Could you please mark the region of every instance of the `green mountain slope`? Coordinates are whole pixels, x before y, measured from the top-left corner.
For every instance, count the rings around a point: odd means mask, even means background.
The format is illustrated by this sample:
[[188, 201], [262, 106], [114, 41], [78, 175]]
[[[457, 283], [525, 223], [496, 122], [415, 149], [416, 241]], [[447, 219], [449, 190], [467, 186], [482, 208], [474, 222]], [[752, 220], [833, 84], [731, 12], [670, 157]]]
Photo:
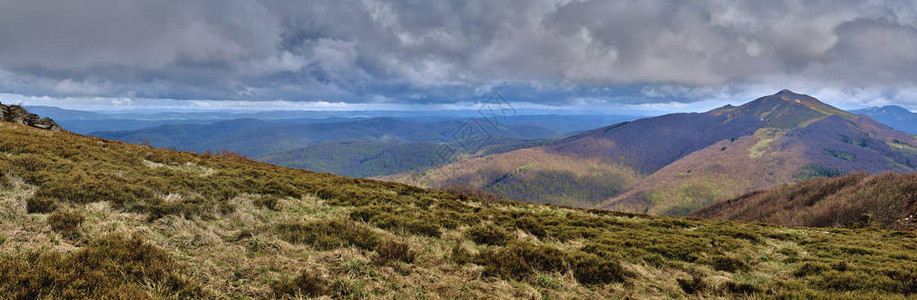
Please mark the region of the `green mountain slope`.
[[917, 292], [917, 256], [912, 248], [917, 242], [915, 233], [872, 230], [790, 228], [728, 221], [669, 218], [503, 201], [495, 202], [398, 184], [349, 178], [279, 167], [243, 159], [156, 149], [67, 133], [57, 133], [0, 122], [0, 298], [264, 298], [329, 296], [339, 298], [608, 298], [740, 297], [837, 298], [907, 297]]

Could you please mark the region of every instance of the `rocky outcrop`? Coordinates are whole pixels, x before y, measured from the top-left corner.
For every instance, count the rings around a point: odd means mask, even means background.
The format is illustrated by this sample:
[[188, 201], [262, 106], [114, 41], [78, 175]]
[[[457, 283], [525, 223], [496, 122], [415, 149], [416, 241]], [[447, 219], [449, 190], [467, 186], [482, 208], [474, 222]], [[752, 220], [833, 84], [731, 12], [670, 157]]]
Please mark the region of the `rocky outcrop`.
[[41, 118], [37, 115], [29, 112], [25, 109], [18, 105], [13, 105], [7, 106], [0, 103], [0, 120], [47, 130], [56, 131], [63, 131], [64, 129], [58, 125], [55, 121], [49, 118]]

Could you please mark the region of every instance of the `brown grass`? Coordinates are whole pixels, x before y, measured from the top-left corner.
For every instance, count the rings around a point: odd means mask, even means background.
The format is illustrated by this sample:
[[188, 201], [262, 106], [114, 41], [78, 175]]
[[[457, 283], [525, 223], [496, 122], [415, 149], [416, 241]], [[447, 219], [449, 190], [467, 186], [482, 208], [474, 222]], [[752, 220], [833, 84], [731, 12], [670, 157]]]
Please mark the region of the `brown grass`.
[[887, 228], [892, 229], [913, 229], [917, 223], [911, 215], [917, 214], [917, 174], [907, 174], [887, 173], [879, 175], [868, 175], [864, 173], [854, 173], [842, 177], [813, 179], [796, 185], [780, 189], [752, 192], [737, 198], [718, 203], [694, 214], [699, 217], [741, 220], [771, 223], [792, 226], [830, 227], [834, 226]]

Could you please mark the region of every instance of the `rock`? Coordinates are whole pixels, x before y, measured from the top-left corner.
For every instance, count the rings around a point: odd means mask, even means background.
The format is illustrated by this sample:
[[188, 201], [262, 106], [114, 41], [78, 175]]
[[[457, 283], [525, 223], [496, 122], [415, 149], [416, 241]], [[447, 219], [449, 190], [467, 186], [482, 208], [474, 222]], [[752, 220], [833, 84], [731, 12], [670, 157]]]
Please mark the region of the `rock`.
[[55, 121], [49, 118], [41, 118], [37, 115], [29, 112], [19, 105], [13, 105], [7, 106], [0, 103], [0, 120], [33, 127], [57, 132], [65, 130], [58, 125]]

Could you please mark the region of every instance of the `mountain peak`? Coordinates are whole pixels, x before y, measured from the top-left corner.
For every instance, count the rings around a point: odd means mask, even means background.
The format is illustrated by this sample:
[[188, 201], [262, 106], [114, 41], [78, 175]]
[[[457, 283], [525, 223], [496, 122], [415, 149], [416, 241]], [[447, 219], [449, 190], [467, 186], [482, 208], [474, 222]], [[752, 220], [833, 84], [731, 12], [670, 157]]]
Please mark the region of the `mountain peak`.
[[774, 95], [780, 96], [783, 95], [800, 95], [788, 89], [783, 89]]
[[763, 121], [767, 122], [767, 127], [771, 127], [787, 129], [806, 124], [813, 120], [820, 119], [827, 116], [836, 115], [850, 119], [853, 115], [849, 113], [822, 102], [815, 98], [804, 94], [799, 94], [787, 89], [784, 89], [775, 94], [758, 98], [733, 109], [723, 109], [718, 112], [724, 112], [735, 113], [743, 115], [753, 115], [758, 117]]
[[796, 93], [788, 89], [783, 89], [772, 96], [778, 97], [784, 100], [790, 101], [803, 102], [807, 102], [820, 103], [826, 105], [817, 99], [808, 95]]
[[903, 107], [894, 105], [885, 105], [887, 106], [878, 107], [874, 107], [873, 110], [878, 111], [882, 111], [897, 114], [913, 114], [911, 111]]

